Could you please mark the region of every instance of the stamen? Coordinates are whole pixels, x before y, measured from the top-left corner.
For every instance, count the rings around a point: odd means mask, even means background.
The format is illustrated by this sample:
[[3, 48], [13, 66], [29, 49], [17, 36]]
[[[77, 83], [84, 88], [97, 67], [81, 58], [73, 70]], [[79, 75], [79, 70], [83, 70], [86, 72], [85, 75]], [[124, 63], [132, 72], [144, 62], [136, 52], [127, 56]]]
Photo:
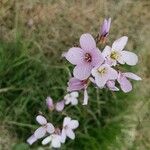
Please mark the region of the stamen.
[[111, 52], [111, 53], [110, 57], [115, 60], [117, 60], [119, 57], [119, 53], [115, 51]]
[[87, 62], [91, 62], [92, 60], [92, 58], [90, 54], [88, 53], [86, 53], [85, 56], [85, 61]]
[[101, 75], [102, 75], [106, 74], [106, 70], [107, 72], [106, 68], [99, 68], [98, 71], [100, 74]]

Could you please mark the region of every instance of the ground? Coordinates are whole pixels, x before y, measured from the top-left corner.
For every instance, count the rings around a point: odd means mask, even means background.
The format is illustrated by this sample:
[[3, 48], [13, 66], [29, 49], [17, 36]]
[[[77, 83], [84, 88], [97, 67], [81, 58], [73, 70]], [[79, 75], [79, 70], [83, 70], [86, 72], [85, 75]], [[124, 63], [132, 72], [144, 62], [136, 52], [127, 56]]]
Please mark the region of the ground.
[[77, 43], [81, 34], [89, 32], [95, 37], [99, 31], [99, 27], [105, 17], [112, 17], [112, 24], [108, 42], [111, 45], [114, 40], [124, 35], [128, 35], [129, 39], [126, 49], [133, 51], [139, 56], [139, 61], [137, 67], [128, 67], [126, 68], [142, 77], [142, 81], [138, 82], [132, 82], [134, 88], [132, 92], [125, 94], [121, 91], [117, 93], [112, 93], [106, 90], [98, 90], [94, 93], [95, 89], [91, 87], [89, 92], [90, 98], [88, 107], [83, 107], [81, 104], [75, 108], [69, 107], [66, 113], [76, 119], [80, 120], [80, 126], [77, 130], [76, 141], [68, 141], [61, 149], [63, 150], [69, 149], [74, 150], [80, 149], [85, 150], [149, 150], [150, 148], [150, 93], [150, 52], [149, 48], [150, 28], [150, 15], [149, 11], [150, 7], [150, 0], [85, 0], [81, 1], [77, 0], [64, 0], [60, 1], [50, 0], [1, 0], [0, 3], [0, 121], [0, 150], [8, 150], [49, 149], [41, 146], [40, 142], [30, 147], [26, 144], [26, 140], [34, 130], [37, 125], [35, 121], [35, 117], [39, 111], [48, 114], [50, 120], [56, 123], [62, 121], [61, 115], [56, 114], [52, 115], [47, 112], [44, 101], [48, 95], [52, 96], [55, 100], [61, 99], [66, 92], [67, 83], [72, 66], [63, 59], [61, 57], [62, 52], [67, 51], [73, 44]]

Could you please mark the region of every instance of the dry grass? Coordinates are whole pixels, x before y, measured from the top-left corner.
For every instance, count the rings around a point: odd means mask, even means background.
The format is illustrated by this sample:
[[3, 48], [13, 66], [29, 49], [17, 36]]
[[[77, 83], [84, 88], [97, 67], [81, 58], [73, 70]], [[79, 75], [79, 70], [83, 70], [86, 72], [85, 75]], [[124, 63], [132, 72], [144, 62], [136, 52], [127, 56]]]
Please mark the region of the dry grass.
[[[150, 149], [150, 127], [149, 113], [150, 107], [150, 93], [149, 95], [150, 87], [150, 52], [149, 48], [150, 42], [150, 15], [149, 11], [150, 7], [150, 0], [144, 0], [95, 0], [92, 1], [88, 0], [64, 0], [60, 1], [50, 0], [31, 0], [0, 0], [0, 41], [9, 41], [16, 40], [19, 38], [25, 43], [29, 43], [34, 46], [28, 48], [29, 53], [34, 56], [35, 53], [45, 52], [43, 53], [49, 60], [49, 64], [54, 65], [60, 65], [60, 57], [61, 53], [69, 48], [75, 42], [77, 42], [80, 35], [85, 32], [90, 32], [96, 35], [98, 31], [98, 28], [104, 17], [110, 16], [113, 19], [110, 37], [111, 41], [123, 35], [129, 35], [129, 42], [127, 48], [132, 50], [140, 55], [140, 61], [137, 67], [138, 73], [143, 79], [142, 83], [137, 83], [136, 86], [137, 92], [135, 97], [138, 99], [130, 106], [127, 115], [127, 120], [132, 117], [135, 123], [129, 130], [126, 140], [131, 133], [131, 143], [126, 142], [126, 145], [130, 145], [130, 149], [141, 150], [146, 150]], [[5, 130], [1, 130], [0, 134], [0, 138], [10, 142], [5, 149], [9, 149], [15, 140], [11, 140], [12, 135], [8, 134], [6, 129], [4, 126]], [[1, 139], [0, 144], [6, 145]], [[130, 122], [126, 124], [130, 126]]]

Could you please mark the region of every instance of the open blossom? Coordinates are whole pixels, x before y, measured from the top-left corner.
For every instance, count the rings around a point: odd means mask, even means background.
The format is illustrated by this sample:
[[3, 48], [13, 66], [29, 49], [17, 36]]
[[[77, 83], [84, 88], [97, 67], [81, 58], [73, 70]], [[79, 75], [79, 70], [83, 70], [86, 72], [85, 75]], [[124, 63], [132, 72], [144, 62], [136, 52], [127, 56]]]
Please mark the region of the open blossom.
[[105, 43], [108, 35], [109, 33], [111, 22], [111, 18], [107, 19], [109, 20], [106, 19], [105, 18], [101, 28], [100, 29], [99, 35], [100, 37], [100, 42]]
[[35, 138], [39, 139], [45, 136], [46, 133], [49, 133], [50, 134], [54, 132], [55, 130], [54, 126], [50, 123], [47, 122], [46, 118], [40, 115], [39, 114], [36, 118], [36, 121], [42, 126], [38, 128], [34, 133]]
[[69, 137], [71, 139], [75, 139], [75, 134], [73, 130], [77, 128], [79, 126], [79, 122], [76, 120], [71, 120], [71, 118], [69, 117], [65, 117], [63, 123], [62, 136], [61, 134], [62, 138], [62, 142], [64, 143], [66, 139], [66, 137]]
[[78, 92], [70, 92], [72, 93], [68, 93], [64, 98], [66, 106], [67, 105], [71, 103], [73, 105], [77, 105], [78, 103], [78, 99], [77, 99], [79, 95]]
[[131, 91], [132, 89], [132, 85], [130, 81], [129, 82], [128, 78], [135, 80], [138, 80], [136, 81], [141, 80], [141, 78], [133, 73], [128, 72], [124, 73], [119, 72], [118, 79], [117, 80], [120, 85], [121, 89], [126, 93]]
[[106, 60], [106, 62], [110, 64], [111, 65], [115, 66], [117, 63], [117, 62], [121, 64], [125, 64], [125, 63], [132, 66], [137, 64], [138, 60], [138, 59], [137, 55], [131, 52], [124, 50], [123, 50], [126, 44], [127, 44], [128, 38], [129, 37], [124, 36], [115, 41], [112, 45], [112, 47], [108, 46], [106, 46], [102, 53]]
[[88, 33], [81, 35], [80, 40], [80, 44], [81, 48], [79, 47], [74, 47], [70, 48], [68, 52], [65, 55], [66, 59], [71, 63], [76, 66], [73, 71], [74, 77], [81, 80], [87, 79], [90, 76], [92, 68], [98, 64], [102, 64], [104, 60], [102, 55], [100, 51], [96, 46], [96, 43], [93, 37]]
[[96, 67], [92, 69], [92, 74], [95, 78], [95, 83], [96, 83], [98, 87], [103, 88], [107, 82], [107, 81], [112, 80], [113, 80], [117, 79], [118, 75], [117, 71], [112, 68], [108, 65], [107, 64], [103, 64], [103, 65]]
[[109, 90], [114, 91], [119, 91], [119, 90], [115, 85], [115, 81], [113, 80], [109, 80], [108, 82], [107, 80], [106, 86], [107, 86]]

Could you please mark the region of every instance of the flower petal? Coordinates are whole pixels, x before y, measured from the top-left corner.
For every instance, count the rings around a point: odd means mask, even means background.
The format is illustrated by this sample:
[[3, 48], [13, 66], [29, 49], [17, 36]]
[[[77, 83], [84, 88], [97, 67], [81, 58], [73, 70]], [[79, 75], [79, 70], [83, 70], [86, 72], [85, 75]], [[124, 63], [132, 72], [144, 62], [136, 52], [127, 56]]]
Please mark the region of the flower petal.
[[46, 128], [44, 127], [39, 127], [34, 133], [35, 138], [39, 139], [45, 136], [46, 132]]
[[66, 131], [66, 135], [71, 139], [73, 139], [71, 140], [75, 139], [75, 135], [73, 131], [71, 129], [67, 129]]
[[51, 138], [53, 137], [49, 136], [47, 137], [42, 141], [42, 145], [47, 145], [45, 144], [51, 143], [49, 142], [53, 139]]
[[96, 48], [96, 43], [94, 39], [91, 34], [87, 33], [86, 34], [82, 34], [80, 38], [80, 45], [83, 50], [87, 51], [92, 50]]
[[117, 80], [119, 83], [122, 90], [126, 93], [131, 91], [132, 89], [132, 85], [130, 81], [124, 76], [123, 75], [119, 75], [119, 78]]
[[104, 61], [104, 58], [101, 52], [97, 47], [95, 50], [94, 48], [91, 54], [92, 58], [92, 62], [91, 62], [93, 66], [101, 65]]
[[45, 125], [47, 122], [46, 118], [41, 115], [39, 115], [36, 117], [36, 121], [41, 125]]
[[105, 85], [108, 79], [106, 75], [106, 77], [96, 76], [95, 79], [95, 81], [97, 85], [99, 88], [103, 88]]
[[111, 53], [111, 47], [110, 46], [106, 46], [102, 52], [103, 57], [106, 57], [110, 55]]
[[51, 146], [55, 148], [60, 148], [61, 147], [61, 143], [59, 137], [55, 137], [52, 139]]
[[46, 127], [46, 131], [51, 134], [52, 133], [56, 130], [55, 129], [53, 125], [54, 124], [48, 123], [47, 123]]
[[70, 48], [69, 50], [65, 55], [66, 59], [71, 63], [75, 65], [83, 63], [84, 59], [84, 53], [82, 49], [77, 47], [72, 47], [74, 48]]
[[74, 68], [73, 73], [76, 78], [80, 80], [82, 80], [86, 79], [90, 76], [92, 68], [93, 67], [89, 64], [83, 63], [85, 64], [79, 65], [78, 65]]
[[71, 100], [71, 104], [74, 105], [74, 106], [78, 104], [78, 99], [76, 98], [72, 98]]
[[127, 43], [128, 39], [128, 37], [126, 36], [124, 36], [120, 38], [115, 41], [114, 42], [112, 46], [112, 50], [118, 51], [122, 51]]
[[37, 141], [37, 140], [33, 134], [32, 136], [31, 136], [27, 139], [27, 143], [31, 145], [36, 141]]
[[61, 112], [64, 108], [65, 103], [63, 99], [62, 101], [58, 102], [57, 102], [55, 107], [58, 112]]
[[109, 80], [113, 80], [117, 79], [118, 75], [117, 71], [114, 69], [110, 67], [108, 67], [108, 72]]
[[131, 52], [127, 51], [122, 51], [121, 54], [122, 54], [122, 58], [126, 63], [127, 64], [133, 66], [137, 64], [138, 60], [138, 59], [137, 55]]
[[46, 102], [46, 104], [49, 110], [53, 110], [54, 108], [54, 106], [53, 101], [51, 97], [47, 97]]
[[88, 94], [86, 88], [84, 91], [84, 96], [83, 105], [87, 105], [88, 103]]
[[62, 129], [61, 138], [61, 143], [65, 143], [66, 139], [66, 134], [65, 129]]
[[74, 97], [78, 97], [79, 95], [79, 93], [77, 92], [71, 92], [70, 95]]
[[76, 120], [71, 120], [71, 123], [70, 121], [69, 126], [71, 129], [75, 129], [79, 126], [79, 122]]
[[65, 117], [63, 123], [63, 127], [64, 127], [70, 123], [71, 119], [70, 117]]
[[122, 74], [124, 75], [124, 76], [131, 79], [136, 80], [142, 80], [141, 77], [140, 77], [133, 73], [127, 72]]

